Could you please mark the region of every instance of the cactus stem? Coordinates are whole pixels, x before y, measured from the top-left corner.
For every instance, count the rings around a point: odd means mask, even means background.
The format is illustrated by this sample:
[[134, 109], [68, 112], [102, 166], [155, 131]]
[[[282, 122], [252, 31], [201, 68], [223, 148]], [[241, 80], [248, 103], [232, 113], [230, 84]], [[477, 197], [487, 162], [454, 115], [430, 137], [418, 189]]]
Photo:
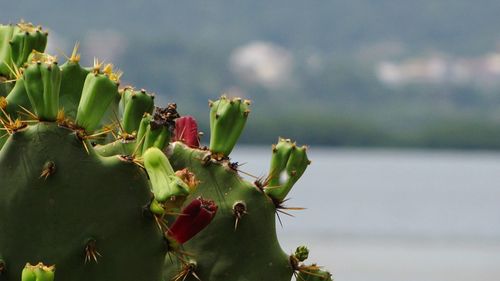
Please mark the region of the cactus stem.
[[44, 165], [41, 173], [40, 178], [45, 178], [43, 179], [47, 180], [47, 178], [56, 172], [56, 168], [55, 163], [51, 161], [47, 161]]
[[272, 152], [271, 167], [269, 175], [269, 180], [265, 189], [266, 194], [273, 198], [275, 201], [280, 202], [284, 200], [291, 189], [296, 182], [301, 176], [309, 164], [309, 160], [307, 157], [307, 152], [304, 146], [300, 147], [289, 139], [284, 139], [280, 137], [278, 142], [279, 143], [272, 147]]
[[168, 159], [161, 150], [155, 147], [151, 147], [143, 154], [145, 168], [150, 179], [153, 193], [155, 198], [158, 202], [168, 202], [173, 203], [174, 207], [180, 207], [187, 195], [189, 195], [190, 190], [189, 186], [176, 175]]
[[115, 119], [115, 122], [119, 128], [119, 134], [117, 135], [116, 136], [112, 130], [111, 129], [111, 133], [112, 133], [115, 140], [120, 140], [125, 143], [127, 142], [136, 140], [136, 133], [134, 132], [130, 133], [126, 132], [126, 131], [122, 125], [118, 116], [118, 115], [115, 110], [113, 110], [113, 114]]
[[97, 251], [96, 240], [92, 238], [88, 240], [88, 241], [86, 244], [84, 251], [85, 251], [85, 263], [87, 263], [91, 261], [92, 260], [96, 263], [98, 263], [98, 258], [103, 256]]

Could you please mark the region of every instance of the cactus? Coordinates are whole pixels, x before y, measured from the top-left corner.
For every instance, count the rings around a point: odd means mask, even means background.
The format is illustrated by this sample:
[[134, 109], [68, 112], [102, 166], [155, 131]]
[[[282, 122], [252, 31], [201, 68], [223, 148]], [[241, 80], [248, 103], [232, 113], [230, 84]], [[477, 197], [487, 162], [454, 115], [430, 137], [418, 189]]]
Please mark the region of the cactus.
[[[56, 57], [43, 53], [47, 35], [41, 29], [23, 21], [19, 26], [0, 26], [0, 61], [6, 68], [0, 68], [3, 93], [0, 97], [0, 119], [2, 134], [0, 138], [0, 281], [89, 280], [93, 281], [132, 280], [158, 281], [163, 280], [266, 280], [289, 281], [294, 274], [298, 280], [331, 280], [330, 275], [317, 266], [303, 264], [309, 253], [306, 247], [300, 247], [290, 256], [281, 249], [275, 231], [276, 212], [285, 212], [284, 200], [309, 163], [305, 147], [300, 147], [290, 140], [282, 139], [274, 147], [269, 177], [251, 183], [241, 178], [238, 164], [231, 162], [229, 157], [249, 116], [250, 101], [222, 96], [219, 100], [210, 103], [210, 122], [211, 134], [209, 147], [200, 147], [200, 134], [194, 117], [179, 115], [176, 104], [172, 103], [163, 108], [154, 106], [154, 94], [128, 86], [120, 89], [120, 73], [96, 60], [91, 68], [80, 67], [77, 45], [68, 61], [59, 67]], [[17, 36], [24, 38], [20, 49]]]

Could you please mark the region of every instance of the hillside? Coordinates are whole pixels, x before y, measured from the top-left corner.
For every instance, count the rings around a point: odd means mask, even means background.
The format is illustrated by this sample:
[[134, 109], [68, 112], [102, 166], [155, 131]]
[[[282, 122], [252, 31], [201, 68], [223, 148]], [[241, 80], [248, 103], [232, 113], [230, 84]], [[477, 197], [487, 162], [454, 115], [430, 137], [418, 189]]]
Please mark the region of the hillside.
[[[486, 87], [480, 83], [456, 83], [448, 81], [436, 83], [411, 83], [394, 86], [382, 82], [375, 71], [380, 62], [389, 61], [397, 63], [434, 56], [454, 61], [470, 61], [496, 51], [500, 36], [500, 19], [495, 11], [500, 11], [500, 2], [491, 0], [475, 1], [399, 1], [393, 0], [313, 1], [272, 1], [256, 0], [248, 2], [212, 1], [121, 1], [119, 6], [115, 1], [30, 1], [3, 2], [0, 17], [4, 23], [22, 18], [46, 26], [51, 30], [55, 44], [67, 54], [75, 41], [82, 41], [84, 61], [90, 62], [94, 54], [114, 62], [125, 72], [124, 81], [155, 91], [164, 102], [175, 100], [180, 106], [182, 113], [190, 113], [205, 120], [207, 99], [214, 98], [222, 92], [242, 95], [255, 101], [252, 119], [244, 136], [244, 140], [270, 143], [276, 134], [295, 137], [310, 143], [331, 145], [457, 147], [464, 148], [500, 148], [500, 87], [495, 83]], [[267, 77], [259, 74], [263, 66], [265, 70], [274, 69], [278, 74]], [[489, 79], [496, 82], [497, 75]]]

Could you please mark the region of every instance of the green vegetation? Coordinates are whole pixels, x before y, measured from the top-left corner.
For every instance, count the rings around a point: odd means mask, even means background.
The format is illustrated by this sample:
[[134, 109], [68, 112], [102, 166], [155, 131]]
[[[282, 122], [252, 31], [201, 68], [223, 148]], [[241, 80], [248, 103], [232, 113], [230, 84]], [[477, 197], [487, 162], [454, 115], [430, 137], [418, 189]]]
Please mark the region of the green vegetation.
[[[91, 67], [81, 66], [77, 45], [62, 67], [55, 57], [44, 52], [46, 39], [37, 46], [40, 52], [31, 48], [39, 41], [40, 30], [30, 23], [22, 22], [15, 25], [0, 25], [0, 30], [8, 31], [0, 45], [4, 55], [0, 60], [0, 65], [10, 65], [13, 87], [0, 96], [0, 159], [0, 281], [83, 281], [132, 281], [261, 280], [288, 281], [292, 279], [332, 281], [331, 274], [315, 264], [306, 263], [309, 253], [307, 247], [299, 246], [294, 254], [281, 248], [276, 231], [276, 214], [302, 208], [285, 207], [287, 196], [309, 165], [306, 146], [298, 146], [293, 140], [280, 138], [270, 151], [272, 159], [268, 176], [248, 181], [243, 178], [237, 162], [231, 162], [230, 155], [242, 132], [250, 113], [250, 100], [223, 96], [209, 103], [210, 147], [200, 147], [196, 120], [190, 116], [179, 116], [175, 102], [162, 108], [146, 90], [136, 90], [131, 86], [119, 89], [122, 73], [96, 59]], [[60, 99], [61, 88], [65, 91], [65, 98]], [[17, 45], [11, 42], [21, 36]]]
[[[71, 47], [72, 43], [104, 25], [124, 38], [123, 51], [112, 61], [123, 61], [118, 67], [125, 72], [124, 81], [153, 90], [162, 102], [176, 100], [186, 112], [201, 112], [193, 115], [204, 121], [202, 112], [209, 98], [231, 89], [238, 89], [259, 108], [242, 137], [242, 141], [266, 143], [274, 140], [276, 134], [291, 136], [312, 144], [352, 146], [404, 146], [500, 149], [500, 85], [488, 88], [471, 84], [410, 85], [393, 88], [379, 82], [373, 71], [377, 60], [386, 58], [395, 60], [435, 53], [444, 53], [450, 56], [472, 57], [494, 51], [497, 46], [500, 2], [491, 0], [472, 1], [406, 1], [384, 0], [375, 2], [367, 0], [306, 2], [294, 0], [284, 2], [257, 0], [246, 3], [222, 1], [153, 1], [147, 5], [131, 1], [101, 3], [95, 0], [78, 3], [62, 2], [55, 5], [29, 0], [21, 3], [5, 3], [0, 14], [3, 20], [17, 21], [21, 18], [36, 22], [44, 22]], [[229, 69], [229, 60], [232, 50], [255, 40], [268, 41], [286, 48], [293, 57], [294, 64], [290, 83], [281, 88], [267, 88], [242, 81]], [[76, 17], [63, 12], [69, 10], [78, 11], [93, 17]], [[394, 42], [396, 49], [381, 51], [379, 46]], [[320, 63], [317, 67], [309, 65], [312, 56]], [[200, 124], [201, 130], [208, 131], [209, 123]]]

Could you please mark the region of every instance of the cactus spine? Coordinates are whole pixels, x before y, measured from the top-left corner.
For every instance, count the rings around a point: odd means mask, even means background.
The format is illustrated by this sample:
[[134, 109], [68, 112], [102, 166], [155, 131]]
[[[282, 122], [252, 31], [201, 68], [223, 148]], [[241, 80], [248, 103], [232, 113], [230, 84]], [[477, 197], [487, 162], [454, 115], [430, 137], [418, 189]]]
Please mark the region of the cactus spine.
[[0, 121], [3, 133], [0, 137], [0, 281], [28, 281], [89, 280], [93, 281], [132, 280], [158, 281], [163, 280], [266, 280], [289, 281], [294, 274], [301, 280], [331, 280], [330, 275], [314, 265], [304, 265], [309, 250], [300, 247], [295, 254], [288, 255], [281, 249], [275, 232], [275, 213], [285, 208], [282, 204], [293, 185], [301, 176], [309, 163], [305, 148], [282, 138], [274, 148], [269, 178], [250, 183], [240, 178], [237, 163], [232, 163], [229, 157], [249, 117], [249, 101], [224, 97], [210, 103], [210, 119], [211, 135], [209, 148], [201, 147], [196, 121], [191, 117], [178, 115], [176, 104], [172, 103], [163, 108], [154, 106], [154, 95], [129, 87], [119, 88], [120, 73], [96, 60], [92, 68], [81, 68], [76, 48], [67, 62], [60, 67], [56, 58], [43, 53], [47, 35], [41, 28], [23, 22], [16, 26], [0, 26], [0, 80]]

